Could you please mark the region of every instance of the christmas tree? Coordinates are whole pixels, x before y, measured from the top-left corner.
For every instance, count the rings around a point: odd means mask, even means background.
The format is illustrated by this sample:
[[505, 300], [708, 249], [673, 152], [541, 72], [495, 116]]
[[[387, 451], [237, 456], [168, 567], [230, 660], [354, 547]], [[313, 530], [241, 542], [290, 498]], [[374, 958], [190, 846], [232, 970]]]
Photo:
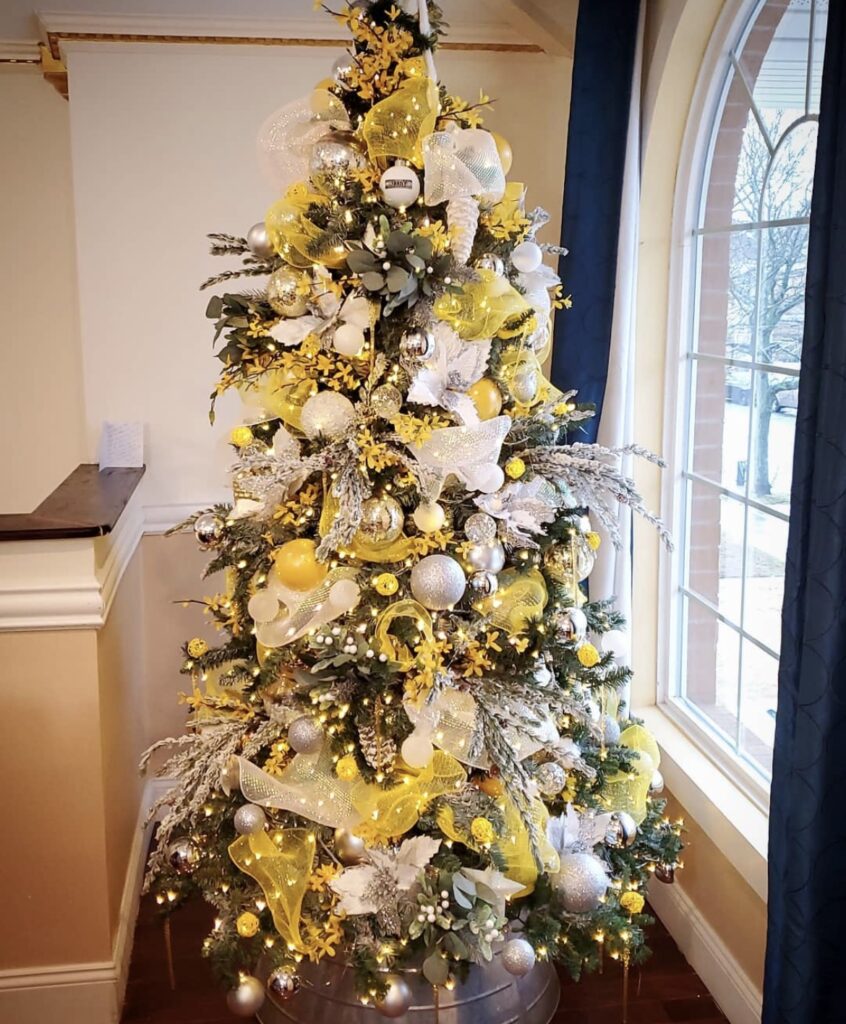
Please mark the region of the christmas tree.
[[206, 509], [184, 524], [213, 555], [207, 572], [225, 572], [226, 591], [205, 603], [222, 641], [213, 648], [197, 637], [185, 644], [183, 672], [191, 679], [189, 732], [150, 749], [172, 748], [160, 773], [178, 781], [156, 810], [161, 820], [146, 882], [168, 913], [197, 891], [217, 909], [217, 921], [203, 948], [229, 989], [229, 1006], [242, 1017], [287, 1001], [296, 1020], [305, 971], [313, 978], [338, 961], [352, 966], [360, 1005], [394, 1018], [407, 1012], [415, 977], [440, 999], [494, 963], [517, 979], [555, 960], [577, 977], [609, 955], [627, 965], [645, 956], [644, 886], [654, 871], [669, 879], [680, 851], [679, 828], [663, 818], [657, 745], [626, 710], [620, 619], [609, 602], [588, 600], [586, 584], [600, 541], [590, 517], [614, 540], [620, 501], [654, 522], [619, 465], [625, 453], [650, 457], [635, 446], [616, 451], [578, 441], [591, 410], [544, 378], [553, 310], [570, 306], [557, 275], [542, 259], [565, 250], [536, 241], [548, 215], [526, 207], [524, 185], [506, 179], [512, 157], [506, 140], [481, 126], [490, 101], [467, 102], [439, 87], [432, 62], [443, 20], [435, 3], [370, 1], [351, 4], [335, 15], [352, 33], [351, 49], [309, 96], [274, 113], [260, 132], [260, 157], [281, 195], [246, 238], [212, 234], [213, 252], [243, 261], [206, 285], [246, 275], [267, 278], [255, 288], [218, 295], [209, 302], [222, 370], [212, 398], [236, 388], [247, 406], [246, 422], [232, 430], [234, 502]]

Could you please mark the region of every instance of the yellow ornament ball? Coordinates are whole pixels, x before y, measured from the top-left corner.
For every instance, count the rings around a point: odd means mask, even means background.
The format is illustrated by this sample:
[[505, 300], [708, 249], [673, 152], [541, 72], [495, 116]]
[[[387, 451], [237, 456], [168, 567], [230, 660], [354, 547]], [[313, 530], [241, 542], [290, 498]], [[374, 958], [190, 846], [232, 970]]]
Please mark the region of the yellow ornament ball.
[[234, 427], [230, 434], [230, 440], [232, 444], [239, 448], [245, 447], [253, 441], [254, 436], [250, 427], [246, 425], [243, 425]]
[[620, 901], [621, 908], [632, 914], [638, 914], [643, 911], [645, 903], [644, 897], [640, 893], [632, 891], [628, 891], [621, 896]]
[[195, 637], [188, 642], [187, 647], [187, 651], [190, 657], [195, 658], [199, 658], [208, 652], [208, 645], [204, 639]]
[[509, 459], [505, 466], [505, 472], [510, 478], [515, 480], [520, 478], [525, 474], [526, 468], [525, 462], [520, 457], [515, 457], [510, 459]]
[[328, 567], [316, 559], [316, 544], [311, 539], [299, 538], [288, 542], [279, 547], [274, 553], [275, 572], [280, 582], [290, 589], [301, 592], [309, 591], [321, 584], [328, 574]]
[[359, 775], [359, 769], [355, 758], [351, 755], [345, 755], [339, 759], [335, 767], [336, 776], [343, 781], [354, 781]]
[[477, 783], [479, 790], [489, 796], [495, 798], [502, 796], [504, 792], [504, 788], [503, 784], [499, 778], [495, 776], [486, 776]]
[[468, 388], [467, 394], [473, 402], [481, 420], [488, 420], [497, 416], [501, 411], [503, 399], [501, 391], [495, 381], [487, 377], [483, 377]]
[[240, 937], [250, 938], [256, 935], [259, 929], [259, 919], [253, 912], [245, 911], [236, 919], [236, 929]]
[[589, 548], [593, 551], [597, 551], [601, 544], [601, 538], [600, 534], [594, 531], [590, 531], [585, 534], [585, 540]]
[[587, 668], [591, 668], [597, 665], [600, 660], [600, 656], [595, 646], [589, 642], [585, 642], [580, 645], [577, 651], [577, 656], [580, 663]]
[[386, 572], [378, 575], [373, 582], [374, 589], [382, 596], [391, 596], [397, 592], [399, 585], [397, 577], [393, 573]]
[[499, 155], [502, 167], [503, 173], [507, 175], [511, 168], [513, 161], [513, 152], [510, 143], [500, 134], [496, 132], [491, 132]]
[[494, 842], [496, 835], [493, 825], [487, 818], [481, 817], [477, 817], [472, 820], [470, 828], [472, 837], [479, 843], [483, 845], [490, 845]]

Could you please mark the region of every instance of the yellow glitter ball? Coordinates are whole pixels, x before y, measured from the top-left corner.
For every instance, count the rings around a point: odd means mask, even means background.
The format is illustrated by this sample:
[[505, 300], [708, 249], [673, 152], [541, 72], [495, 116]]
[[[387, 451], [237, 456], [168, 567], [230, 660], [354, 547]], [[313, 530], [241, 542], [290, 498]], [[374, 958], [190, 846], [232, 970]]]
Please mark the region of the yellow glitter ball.
[[620, 901], [621, 908], [632, 914], [637, 914], [641, 913], [644, 907], [645, 903], [644, 897], [640, 893], [632, 891], [628, 891], [621, 896]]
[[483, 817], [475, 817], [471, 823], [470, 829], [472, 837], [479, 843], [483, 845], [489, 845], [493, 843], [496, 837], [495, 831], [491, 822], [487, 819]]
[[583, 666], [587, 668], [591, 668], [598, 664], [600, 660], [600, 656], [595, 646], [588, 642], [584, 642], [578, 649], [577, 653], [578, 659]]
[[518, 457], [510, 458], [505, 466], [505, 472], [510, 478], [515, 480], [524, 475], [526, 468], [524, 461]]
[[208, 646], [205, 640], [198, 638], [193, 638], [188, 642], [187, 651], [190, 657], [195, 658], [201, 658], [208, 650]]
[[232, 444], [240, 448], [249, 445], [253, 440], [253, 433], [249, 426], [243, 425], [234, 427], [230, 434], [230, 440]]
[[586, 543], [592, 551], [596, 551], [600, 547], [601, 541], [601, 537], [596, 531], [589, 531], [584, 535]]
[[559, 402], [554, 406], [552, 411], [555, 416], [562, 417], [572, 413], [575, 409], [575, 405], [569, 402]]
[[394, 574], [386, 572], [379, 575], [373, 580], [373, 586], [380, 595], [385, 596], [390, 596], [396, 593], [399, 586], [397, 578]]
[[359, 774], [359, 769], [355, 758], [351, 755], [346, 755], [337, 762], [335, 769], [337, 776], [344, 781], [351, 781], [357, 778]]
[[245, 911], [236, 919], [236, 928], [239, 936], [246, 938], [251, 938], [257, 934], [259, 927], [259, 919], [253, 912]]

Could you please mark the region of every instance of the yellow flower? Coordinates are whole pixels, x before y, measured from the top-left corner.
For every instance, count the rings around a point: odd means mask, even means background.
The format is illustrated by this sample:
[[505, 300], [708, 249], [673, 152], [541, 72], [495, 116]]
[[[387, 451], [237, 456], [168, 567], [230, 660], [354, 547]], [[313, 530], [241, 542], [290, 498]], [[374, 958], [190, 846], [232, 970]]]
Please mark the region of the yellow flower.
[[355, 758], [351, 755], [346, 755], [338, 760], [335, 769], [336, 774], [342, 781], [351, 781], [357, 778], [359, 774], [359, 769]]
[[259, 927], [259, 919], [253, 912], [245, 911], [236, 919], [236, 929], [240, 937], [251, 938], [257, 934]]
[[558, 403], [554, 406], [552, 411], [555, 416], [560, 417], [566, 416], [575, 411], [575, 404], [570, 402], [563, 401]]
[[195, 637], [188, 642], [187, 651], [190, 657], [195, 658], [201, 658], [208, 650], [208, 644], [201, 638]]
[[397, 592], [399, 585], [397, 578], [393, 573], [386, 572], [378, 575], [373, 581], [374, 588], [381, 596], [391, 596]]
[[528, 647], [530, 642], [528, 637], [512, 637], [510, 641], [511, 644], [518, 653], [524, 653]]
[[483, 845], [490, 845], [494, 842], [496, 835], [493, 825], [487, 818], [481, 817], [475, 817], [471, 823], [470, 829], [472, 837], [479, 843]]
[[621, 908], [632, 914], [640, 914], [644, 908], [645, 902], [644, 898], [640, 893], [633, 891], [628, 891], [621, 896], [620, 903]]
[[340, 874], [341, 870], [340, 866], [332, 864], [322, 864], [312, 874], [309, 880], [309, 889], [314, 892], [321, 892], [325, 890], [329, 883]]
[[254, 439], [252, 431], [248, 425], [243, 425], [234, 427], [230, 434], [230, 440], [232, 444], [239, 448], [249, 445]]
[[508, 460], [505, 467], [506, 474], [512, 479], [516, 480], [523, 476], [526, 470], [525, 462], [520, 457], [515, 457]]
[[486, 631], [485, 640], [485, 647], [490, 650], [500, 653], [502, 649], [498, 642], [500, 635], [499, 631], [496, 630], [492, 631]]
[[601, 541], [601, 537], [596, 531], [590, 531], [585, 534], [585, 540], [588, 546], [592, 551], [596, 551], [600, 547]]
[[584, 642], [578, 647], [577, 654], [578, 659], [583, 666], [587, 668], [591, 668], [597, 665], [600, 660], [600, 656], [595, 646], [589, 642]]

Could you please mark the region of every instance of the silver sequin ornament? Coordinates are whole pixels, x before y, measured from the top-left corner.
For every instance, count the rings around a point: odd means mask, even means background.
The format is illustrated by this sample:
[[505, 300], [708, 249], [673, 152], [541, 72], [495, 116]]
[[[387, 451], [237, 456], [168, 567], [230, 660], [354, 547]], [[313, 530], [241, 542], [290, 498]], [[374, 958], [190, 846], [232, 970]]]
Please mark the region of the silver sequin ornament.
[[403, 336], [400, 342], [400, 349], [403, 356], [414, 360], [425, 361], [431, 358], [434, 354], [436, 344], [434, 334], [427, 330], [413, 330]]
[[504, 261], [496, 254], [486, 253], [475, 261], [476, 268], [491, 271], [498, 276], [503, 276], [505, 269]]
[[496, 537], [497, 531], [496, 520], [486, 513], [480, 512], [469, 516], [464, 525], [464, 532], [468, 540], [474, 543], [486, 543], [491, 541]]
[[508, 973], [517, 977], [524, 977], [535, 967], [536, 955], [533, 946], [526, 940], [522, 938], [513, 938], [506, 943], [501, 952], [501, 961], [502, 965]]
[[251, 975], [244, 975], [238, 985], [227, 993], [226, 1001], [229, 1009], [234, 1015], [245, 1018], [253, 1017], [265, 1002], [265, 989], [261, 982]]
[[540, 766], [535, 777], [538, 788], [542, 796], [553, 797], [561, 793], [566, 784], [566, 773], [560, 764], [553, 762], [546, 762]]
[[219, 516], [213, 513], [204, 513], [195, 520], [193, 527], [196, 538], [202, 547], [207, 548], [211, 546], [221, 539], [225, 528], [224, 520]]
[[325, 733], [319, 722], [310, 715], [304, 715], [291, 722], [288, 728], [287, 737], [288, 743], [294, 751], [300, 754], [314, 754], [320, 751], [325, 739]]
[[305, 314], [308, 308], [307, 296], [303, 292], [304, 275], [288, 267], [280, 267], [271, 274], [267, 286], [267, 301], [275, 312], [283, 316], [294, 318]]
[[312, 147], [309, 163], [309, 172], [310, 180], [320, 192], [332, 196], [343, 193], [352, 174], [366, 166], [367, 160], [361, 145], [352, 132], [344, 131], [333, 131], [318, 140]]
[[636, 841], [638, 830], [637, 824], [631, 815], [624, 811], [617, 811], [612, 816], [609, 831], [611, 837], [611, 845], [629, 848]]
[[397, 974], [388, 974], [385, 979], [387, 986], [387, 991], [381, 999], [377, 999], [375, 1003], [376, 1008], [382, 1016], [393, 1019], [405, 1015], [411, 1006], [411, 990], [403, 977]]
[[503, 545], [497, 540], [481, 543], [472, 543], [465, 548], [463, 558], [465, 565], [469, 572], [482, 571], [497, 573], [503, 569], [505, 562], [505, 551]]
[[355, 538], [371, 545], [384, 545], [393, 542], [401, 535], [404, 524], [404, 515], [402, 507], [397, 500], [389, 495], [383, 494], [366, 499], [362, 504], [360, 522]]
[[474, 572], [468, 579], [468, 585], [475, 594], [480, 597], [488, 597], [496, 593], [498, 586], [498, 579], [495, 573], [484, 571]]
[[293, 997], [299, 990], [301, 986], [301, 981], [298, 975], [291, 969], [281, 965], [269, 975], [267, 981], [267, 988], [273, 998], [278, 1001], [283, 1002]]
[[426, 608], [434, 610], [444, 610], [456, 604], [462, 598], [466, 585], [466, 578], [463, 570], [458, 562], [448, 555], [434, 554], [422, 558], [412, 569], [410, 583], [413, 596]]
[[383, 384], [374, 389], [370, 402], [372, 409], [378, 416], [387, 420], [393, 419], [402, 408], [402, 393], [393, 384]]
[[334, 849], [338, 857], [345, 866], [355, 866], [366, 859], [366, 846], [364, 840], [345, 829], [337, 828], [334, 835]]
[[200, 852], [194, 843], [189, 839], [183, 837], [170, 843], [166, 851], [166, 859], [169, 866], [179, 875], [190, 875], [200, 862]]
[[233, 820], [234, 826], [237, 832], [242, 835], [256, 834], [264, 829], [267, 823], [267, 819], [264, 810], [256, 804], [245, 804], [236, 810]]
[[258, 257], [264, 259], [271, 257], [275, 253], [269, 239], [265, 223], [263, 221], [255, 224], [248, 230], [246, 238], [248, 246], [253, 254]]
[[594, 911], [599, 905], [608, 888], [609, 881], [602, 863], [595, 855], [587, 853], [574, 853], [562, 856], [559, 871], [551, 879], [561, 898], [562, 903], [566, 910], [572, 913], [588, 913]]

